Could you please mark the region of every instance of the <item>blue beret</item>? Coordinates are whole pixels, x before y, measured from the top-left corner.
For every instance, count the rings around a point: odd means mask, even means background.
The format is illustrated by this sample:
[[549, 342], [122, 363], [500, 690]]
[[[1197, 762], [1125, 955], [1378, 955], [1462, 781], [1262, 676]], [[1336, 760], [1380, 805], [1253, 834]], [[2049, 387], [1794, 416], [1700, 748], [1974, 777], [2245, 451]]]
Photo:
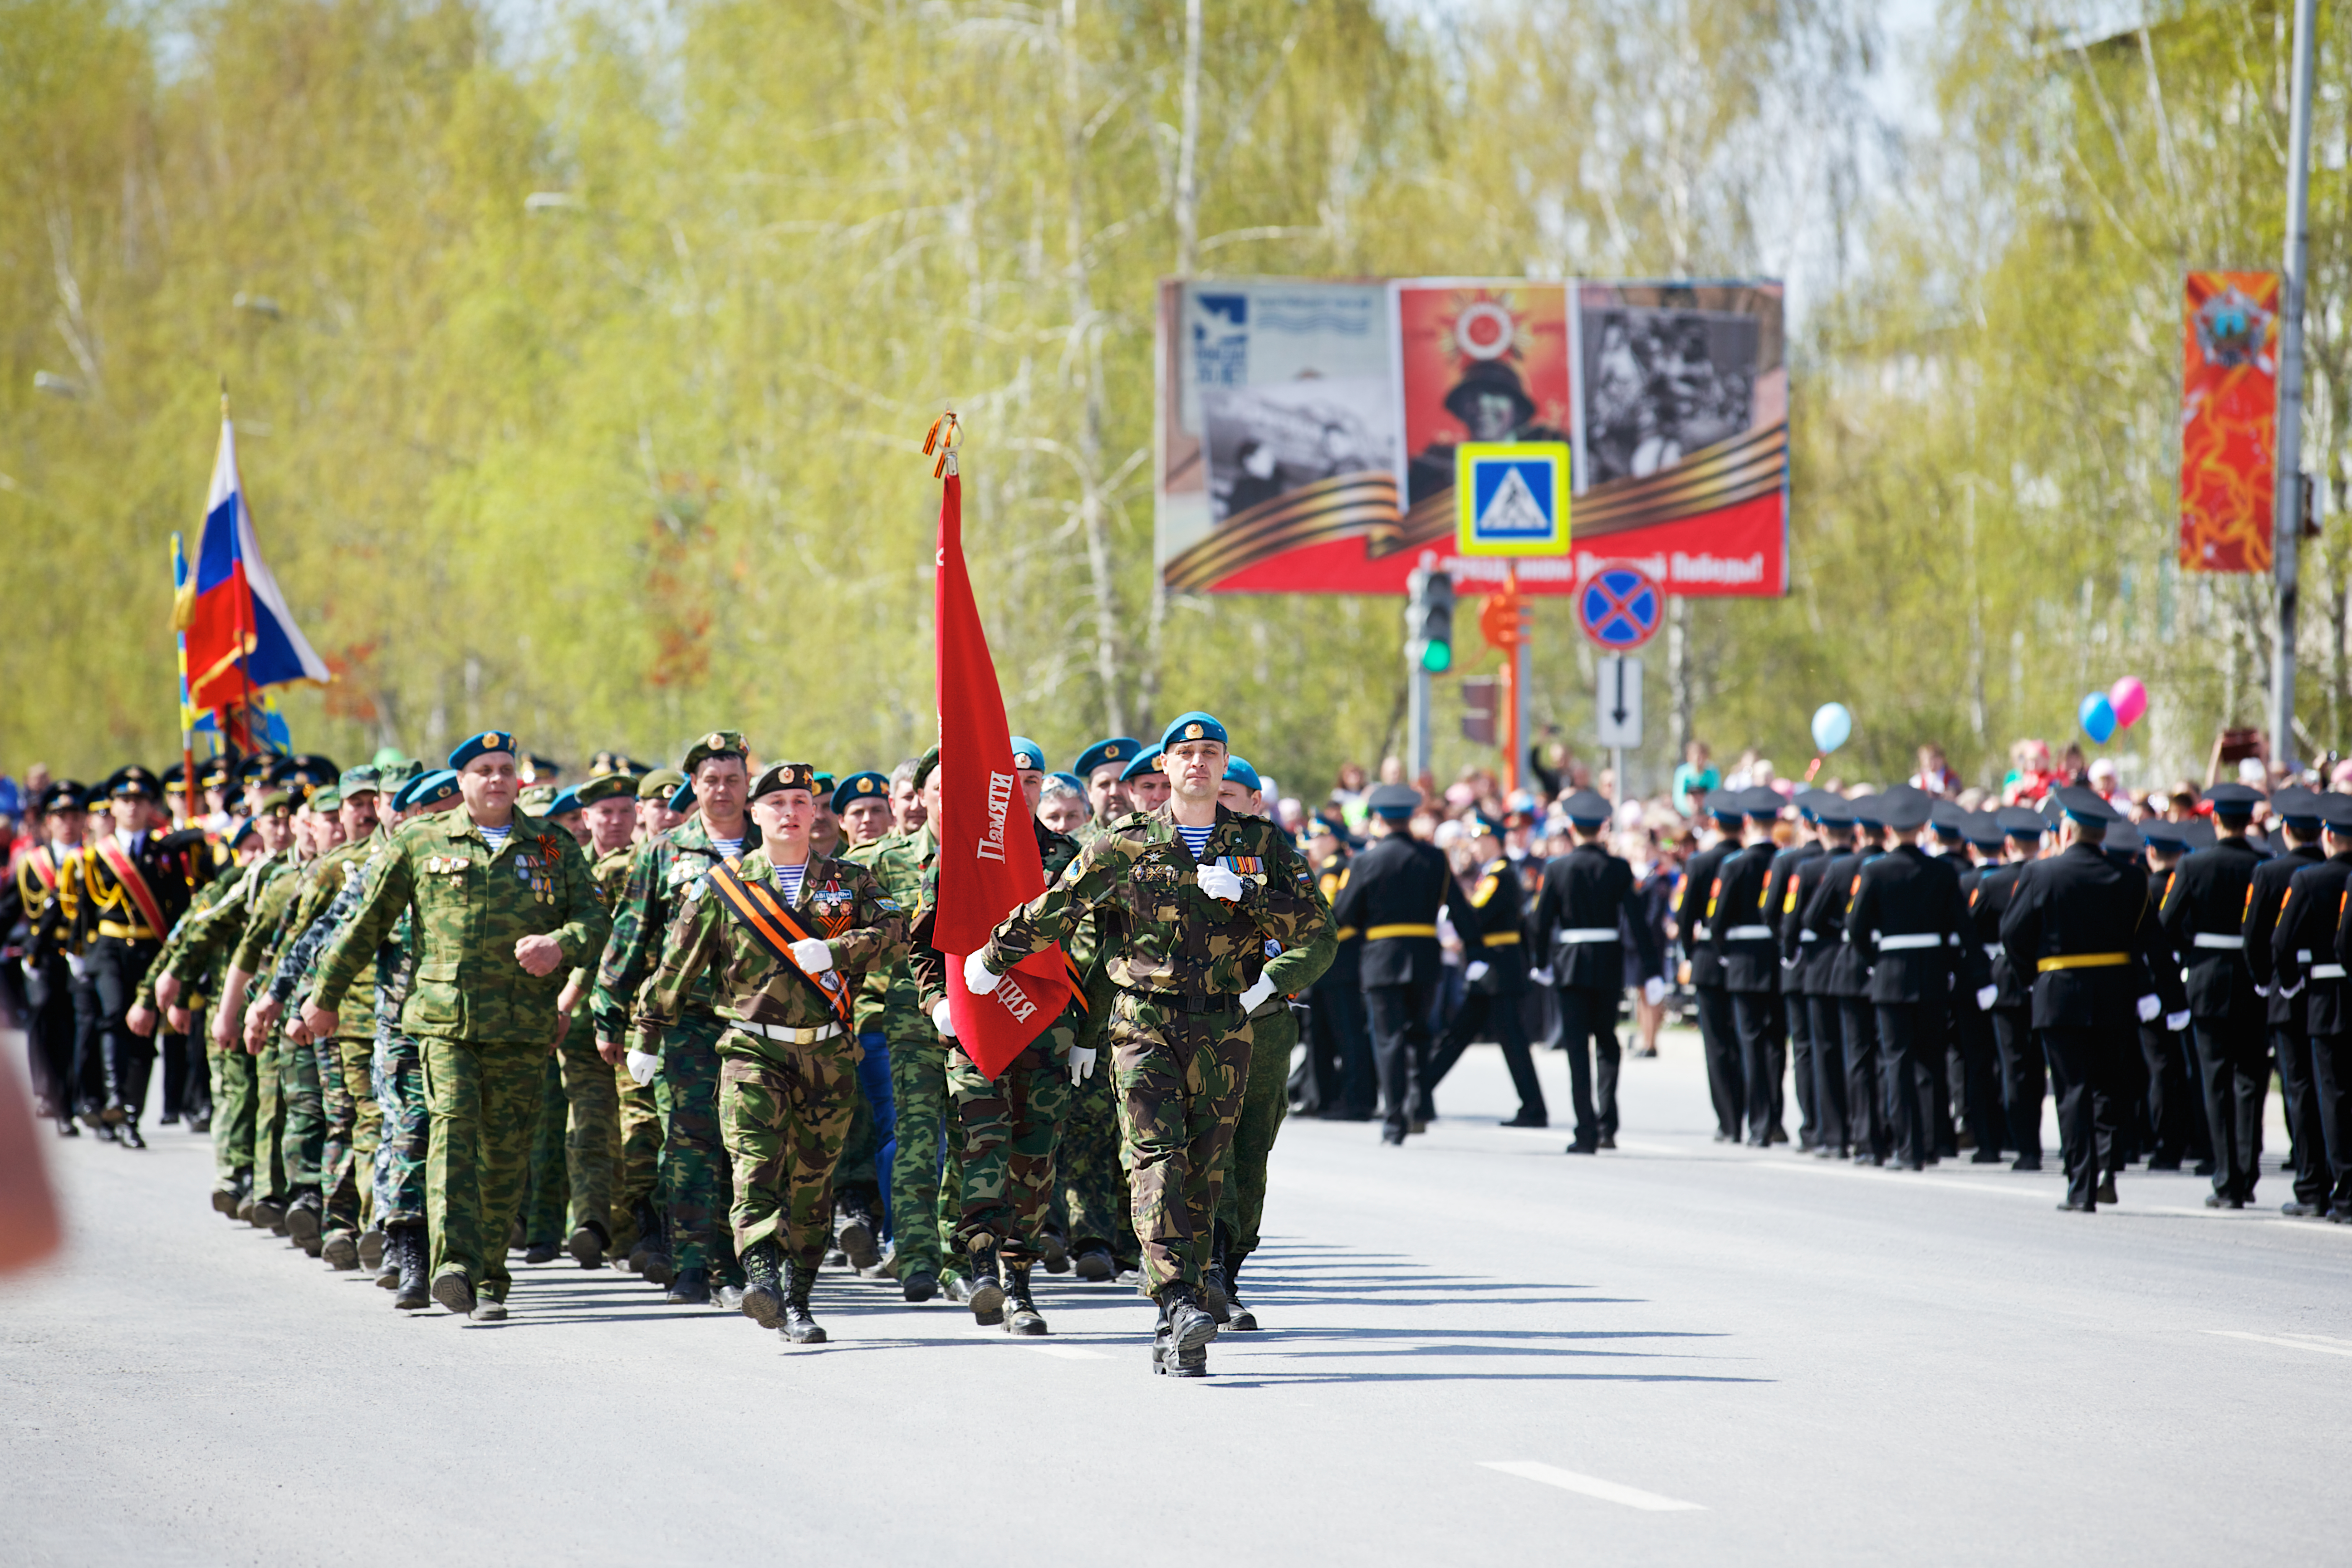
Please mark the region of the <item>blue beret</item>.
[[232, 850], [239, 848], [251, 836], [254, 830], [254, 819], [249, 817], [237, 820], [228, 832], [227, 844]]
[[551, 817], [578, 812], [583, 809], [576, 786], [567, 786], [558, 792], [550, 802], [542, 815]]
[[[1056, 772], [1050, 775], [1051, 779], [1066, 784], [1082, 794], [1086, 788], [1086, 782], [1076, 773], [1066, 772]], [[2352, 800], [2352, 796], [2347, 796], [2347, 800]]]
[[1227, 767], [1223, 776], [1224, 781], [1238, 783], [1251, 792], [1260, 792], [1263, 786], [1258, 774], [1251, 763], [1238, 756], [1230, 756]]
[[1025, 737], [1016, 735], [1010, 738], [1016, 770], [1045, 771], [1045, 766], [1043, 750], [1036, 742]]
[[673, 813], [684, 814], [694, 810], [697, 798], [693, 784], [690, 779], [677, 787], [667, 799], [667, 808]]
[[1147, 747], [1140, 750], [1120, 773], [1120, 783], [1126, 783], [1149, 774], [1160, 774], [1166, 773], [1158, 747]]
[[1187, 742], [1213, 741], [1221, 744], [1229, 744], [1227, 732], [1220, 721], [1212, 715], [1201, 710], [1192, 710], [1178, 716], [1165, 728], [1160, 742], [1162, 751], [1176, 744]]
[[886, 775], [872, 770], [854, 773], [839, 781], [832, 795], [830, 808], [837, 816], [849, 804], [861, 799], [879, 799], [887, 802], [888, 795], [888, 781]]
[[457, 774], [452, 770], [440, 770], [417, 775], [403, 787], [394, 800], [394, 808], [404, 813], [426, 808], [452, 799], [459, 793]]
[[1083, 779], [1090, 779], [1095, 770], [1108, 763], [1128, 764], [1141, 749], [1142, 743], [1129, 737], [1117, 736], [1099, 740], [1083, 751], [1073, 764], [1072, 772]]
[[519, 750], [516, 741], [510, 733], [499, 731], [486, 731], [464, 741], [449, 754], [447, 768], [453, 772], [461, 770], [477, 757], [494, 752], [517, 753]]

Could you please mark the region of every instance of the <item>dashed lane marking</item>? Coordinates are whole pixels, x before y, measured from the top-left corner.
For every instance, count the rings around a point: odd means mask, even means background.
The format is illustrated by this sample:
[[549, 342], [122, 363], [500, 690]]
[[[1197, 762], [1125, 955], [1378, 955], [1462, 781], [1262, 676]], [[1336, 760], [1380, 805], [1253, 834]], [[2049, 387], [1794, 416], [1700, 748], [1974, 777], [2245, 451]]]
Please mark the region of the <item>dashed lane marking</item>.
[[1647, 1511], [1705, 1510], [1705, 1505], [1673, 1499], [1642, 1489], [1563, 1469], [1535, 1460], [1480, 1461], [1482, 1467], [1590, 1497]]

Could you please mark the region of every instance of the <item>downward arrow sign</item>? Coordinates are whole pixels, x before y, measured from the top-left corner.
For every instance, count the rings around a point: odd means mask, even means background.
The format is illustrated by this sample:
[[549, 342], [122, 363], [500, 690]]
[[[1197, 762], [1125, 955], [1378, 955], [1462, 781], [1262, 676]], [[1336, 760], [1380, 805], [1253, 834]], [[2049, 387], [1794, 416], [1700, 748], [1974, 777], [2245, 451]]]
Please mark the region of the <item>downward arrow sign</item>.
[[1628, 716], [1623, 699], [1624, 683], [1623, 679], [1624, 663], [1621, 658], [1614, 664], [1615, 689], [1614, 702], [1612, 717], [1614, 722], [1622, 726]]

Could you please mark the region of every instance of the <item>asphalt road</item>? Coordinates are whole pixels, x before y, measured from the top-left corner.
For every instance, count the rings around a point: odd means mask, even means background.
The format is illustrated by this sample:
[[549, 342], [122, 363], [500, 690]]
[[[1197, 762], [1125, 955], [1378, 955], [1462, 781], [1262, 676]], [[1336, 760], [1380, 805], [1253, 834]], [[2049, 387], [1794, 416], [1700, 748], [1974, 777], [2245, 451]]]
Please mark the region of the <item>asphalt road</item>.
[[[164, 1128], [143, 1155], [84, 1140], [49, 1143], [73, 1237], [58, 1263], [0, 1287], [0, 1563], [411, 1563], [438, 1559], [631, 1563], [1969, 1563], [2087, 1557], [2132, 1564], [2352, 1562], [2352, 1516], [2340, 1486], [2352, 1416], [2352, 1228], [2279, 1218], [2284, 1183], [2265, 1178], [2263, 1212], [2210, 1214], [2195, 1177], [2126, 1175], [2120, 1207], [2089, 1217], [2055, 1212], [2059, 1178], [1961, 1165], [1910, 1175], [1713, 1145], [1694, 1037], [1672, 1034], [1661, 1060], [1627, 1063], [1620, 1151], [1567, 1158], [1564, 1133], [1498, 1129], [1512, 1102], [1497, 1056], [1475, 1049], [1439, 1093], [1444, 1120], [1400, 1152], [1362, 1125], [1293, 1121], [1277, 1146], [1265, 1247], [1243, 1277], [1266, 1331], [1219, 1339], [1203, 1383], [1149, 1375], [1150, 1305], [1118, 1288], [1045, 1280], [1049, 1339], [1016, 1342], [946, 1302], [909, 1309], [888, 1285], [826, 1279], [816, 1304], [833, 1343], [796, 1349], [737, 1316], [671, 1308], [625, 1273], [520, 1266], [507, 1324], [395, 1315], [385, 1292], [210, 1213], [207, 1141]], [[1559, 1058], [1541, 1063], [1557, 1116], [1568, 1099]]]

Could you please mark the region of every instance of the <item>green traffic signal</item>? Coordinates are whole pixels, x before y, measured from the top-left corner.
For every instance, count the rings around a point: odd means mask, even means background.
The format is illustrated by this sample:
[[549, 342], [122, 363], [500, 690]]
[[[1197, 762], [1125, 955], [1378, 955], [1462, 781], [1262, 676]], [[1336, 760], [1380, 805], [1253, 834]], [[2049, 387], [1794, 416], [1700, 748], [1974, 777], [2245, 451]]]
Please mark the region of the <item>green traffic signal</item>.
[[1452, 658], [1451, 642], [1437, 640], [1423, 642], [1421, 652], [1421, 664], [1425, 670], [1434, 673], [1442, 673], [1450, 668]]

